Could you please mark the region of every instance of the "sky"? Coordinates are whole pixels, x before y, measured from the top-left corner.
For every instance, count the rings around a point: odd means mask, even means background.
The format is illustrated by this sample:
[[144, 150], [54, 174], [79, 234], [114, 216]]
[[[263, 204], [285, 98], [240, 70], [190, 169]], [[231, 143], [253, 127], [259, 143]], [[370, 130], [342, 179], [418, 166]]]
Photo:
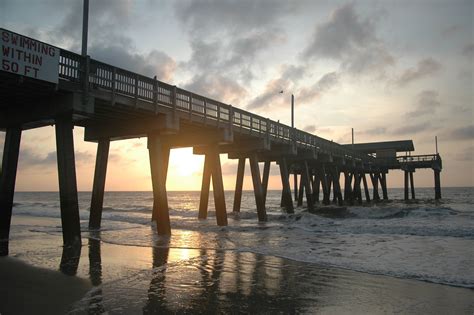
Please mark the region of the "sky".
[[[291, 93], [295, 95], [295, 127], [341, 143], [351, 143], [351, 128], [355, 128], [355, 143], [413, 139], [416, 154], [431, 154], [435, 152], [435, 135], [443, 161], [442, 186], [474, 186], [474, 117], [473, 113], [474, 29], [474, 1], [444, 0], [357, 1], [209, 0], [152, 1], [90, 0], [89, 35], [88, 53], [92, 58], [158, 79], [289, 125]], [[0, 27], [44, 41], [53, 45], [81, 53], [82, 1], [46, 0], [0, 0]], [[23, 131], [16, 188], [20, 191], [54, 191], [58, 189], [54, 127]], [[105, 190], [151, 190], [151, 183], [146, 138], [112, 142]], [[168, 190], [200, 190], [203, 156], [193, 156], [191, 149], [172, 150], [167, 186]], [[78, 188], [82, 191], [91, 191], [97, 144], [83, 141], [83, 128], [74, 129]], [[235, 184], [236, 162], [221, 155], [225, 189], [232, 190]], [[415, 174], [415, 187], [433, 187], [433, 171], [419, 169]], [[389, 187], [402, 187], [402, 171], [392, 171], [387, 178]], [[269, 189], [280, 189], [281, 185], [276, 165], [272, 167]], [[252, 189], [251, 179], [246, 176], [243, 189]], [[4, 133], [0, 133], [0, 150], [3, 150]]]

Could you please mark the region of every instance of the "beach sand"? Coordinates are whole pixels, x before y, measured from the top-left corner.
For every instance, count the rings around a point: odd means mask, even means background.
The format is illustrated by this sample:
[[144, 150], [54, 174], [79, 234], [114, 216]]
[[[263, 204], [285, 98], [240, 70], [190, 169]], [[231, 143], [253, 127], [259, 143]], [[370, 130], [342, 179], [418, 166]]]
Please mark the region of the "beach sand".
[[[368, 274], [240, 251], [199, 248], [168, 248], [166, 239], [158, 239], [154, 247], [120, 245], [101, 241], [100, 235], [83, 232], [83, 246], [79, 249], [63, 249], [60, 232], [45, 228], [58, 226], [59, 222], [45, 218], [34, 219], [18, 216], [13, 221], [10, 257], [0, 258], [0, 314], [63, 314], [69, 312], [75, 314], [110, 312], [131, 314], [144, 313], [273, 313], [374, 314], [387, 313], [474, 314], [474, 290], [386, 276]], [[184, 233], [176, 229], [175, 234]], [[102, 231], [102, 236], [109, 231]]]

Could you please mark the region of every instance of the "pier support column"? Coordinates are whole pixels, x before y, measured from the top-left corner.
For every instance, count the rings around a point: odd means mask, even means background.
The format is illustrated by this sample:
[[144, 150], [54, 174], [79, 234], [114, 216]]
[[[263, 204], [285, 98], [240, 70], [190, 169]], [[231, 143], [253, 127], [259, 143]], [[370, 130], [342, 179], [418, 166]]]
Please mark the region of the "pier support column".
[[404, 173], [404, 200], [408, 200], [409, 198], [409, 183], [408, 179], [409, 175], [407, 170], [405, 170]]
[[263, 191], [262, 183], [261, 181], [259, 168], [258, 161], [256, 154], [252, 154], [250, 157], [250, 165], [252, 177], [253, 184], [258, 216], [258, 221], [262, 222], [267, 220], [267, 216], [265, 206]]
[[336, 201], [339, 206], [342, 206], [343, 204], [343, 199], [340, 184], [340, 173], [336, 166], [335, 168], [334, 166], [333, 173], [333, 179], [334, 193]]
[[303, 173], [302, 171], [302, 174], [300, 176], [299, 188], [298, 195], [297, 206], [299, 207], [303, 205], [304, 188]]
[[344, 174], [344, 200], [345, 200], [347, 204], [352, 205], [353, 203], [352, 183], [352, 180], [353, 176], [349, 171], [345, 171]]
[[293, 201], [292, 198], [289, 180], [288, 166], [287, 163], [286, 158], [282, 158], [279, 163], [280, 172], [283, 190], [282, 193], [282, 207], [284, 207], [285, 208], [287, 213], [294, 213]]
[[227, 226], [228, 222], [226, 209], [224, 189], [223, 182], [221, 165], [219, 152], [217, 146], [211, 146], [209, 154], [211, 158], [211, 164], [210, 162], [212, 176], [213, 190], [215, 206], [217, 224], [220, 226]]
[[324, 205], [328, 205], [330, 202], [330, 184], [328, 178], [326, 174], [325, 166], [323, 164], [319, 169], [320, 174], [321, 178], [321, 183], [323, 191], [323, 203]]
[[106, 175], [110, 143], [110, 139], [102, 139], [98, 141], [96, 161], [92, 194], [91, 203], [89, 222], [89, 229], [100, 229], [103, 206], [104, 192], [105, 189]]
[[68, 115], [56, 118], [55, 131], [56, 135], [57, 157], [60, 199], [61, 217], [63, 236], [63, 242], [65, 246], [81, 246], [81, 236], [79, 212], [76, 176], [73, 135], [73, 124], [71, 115]]
[[319, 198], [320, 190], [320, 186], [321, 178], [320, 180], [320, 175], [316, 170], [315, 174], [316, 173], [314, 177], [313, 186], [313, 198], [314, 202], [319, 202], [320, 196]]
[[377, 177], [376, 173], [373, 173], [371, 174], [370, 175], [371, 180], [373, 187], [373, 200], [375, 201], [379, 201], [380, 199], [380, 197], [378, 191], [378, 175]]
[[415, 172], [411, 171], [410, 172], [409, 174], [410, 180], [411, 195], [412, 199], [415, 199], [415, 195], [414, 180], [413, 173]]
[[242, 193], [244, 176], [245, 166], [245, 162], [246, 158], [240, 158], [238, 162], [237, 174], [235, 192], [234, 197], [233, 212], [240, 212]]
[[354, 171], [353, 178], [354, 176], [354, 183], [353, 192], [354, 198], [360, 205], [362, 202], [362, 197], [360, 184], [361, 182], [361, 177], [359, 172], [358, 171]]
[[293, 175], [294, 183], [294, 200], [297, 201], [298, 199], [298, 177], [296, 171]]
[[368, 191], [368, 186], [366, 176], [366, 174], [364, 173], [361, 174], [362, 177], [364, 189], [365, 197], [367, 202], [369, 202], [371, 201], [370, 196], [369, 189]]
[[382, 189], [383, 198], [384, 200], [388, 200], [387, 184], [386, 179], [386, 173], [384, 172], [382, 172], [379, 176], [380, 185]]
[[15, 185], [19, 153], [21, 137], [22, 132], [21, 127], [17, 126], [18, 127], [11, 127], [7, 128], [5, 138], [0, 181], [0, 256], [6, 256], [9, 252], [9, 236], [11, 220]]
[[[204, 165], [200, 197], [199, 211], [198, 218], [201, 219], [206, 219], [208, 212], [208, 205], [210, 188], [211, 176], [211, 158], [209, 154], [205, 154], [205, 158]], [[240, 210], [240, 201], [239, 203], [239, 212]], [[243, 176], [242, 181], [243, 183]], [[237, 187], [236, 190], [237, 193]]]
[[160, 235], [171, 235], [171, 230], [168, 204], [166, 186], [167, 161], [169, 157], [170, 150], [169, 146], [165, 146], [158, 135], [148, 135], [148, 145], [150, 164], [154, 200], [153, 207], [153, 212], [152, 217], [155, 218], [157, 227], [157, 233]]
[[437, 200], [441, 199], [441, 191], [440, 176], [440, 172], [442, 172], [438, 169], [434, 169], [434, 173], [435, 191], [435, 199]]
[[310, 175], [309, 171], [308, 162], [304, 160], [303, 164], [301, 181], [303, 182], [304, 189], [306, 193], [307, 209], [312, 209], [314, 204], [313, 199], [312, 188], [311, 190]]
[[262, 185], [264, 196], [264, 202], [266, 205], [266, 198], [268, 189], [268, 185], [270, 172], [271, 161], [265, 161], [264, 164], [263, 174], [262, 181]]

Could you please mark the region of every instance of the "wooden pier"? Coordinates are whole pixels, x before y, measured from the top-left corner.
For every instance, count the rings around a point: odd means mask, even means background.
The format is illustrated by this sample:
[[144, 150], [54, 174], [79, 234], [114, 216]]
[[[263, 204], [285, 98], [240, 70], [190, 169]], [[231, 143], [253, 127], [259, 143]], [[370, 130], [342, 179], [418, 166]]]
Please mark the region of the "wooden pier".
[[[152, 219], [156, 221], [158, 234], [169, 235], [171, 231], [166, 188], [166, 181], [170, 149], [193, 146], [193, 153], [205, 156], [199, 212], [199, 218], [206, 219], [211, 177], [212, 179], [217, 225], [227, 226], [227, 206], [225, 202], [220, 158], [220, 154], [227, 154], [230, 159], [238, 159], [238, 163], [233, 211], [240, 211], [245, 162], [250, 164], [256, 206], [259, 222], [267, 219], [265, 204], [271, 165], [278, 165], [282, 184], [281, 206], [288, 213], [295, 211], [290, 181], [293, 174], [294, 198], [301, 207], [305, 198], [308, 209], [314, 207], [319, 201], [320, 190], [323, 195], [322, 203], [353, 204], [380, 200], [379, 186], [384, 200], [388, 198], [386, 176], [390, 170], [400, 169], [405, 172], [405, 196], [408, 200], [408, 176], [410, 180], [414, 199], [413, 172], [418, 168], [433, 168], [435, 177], [435, 199], [441, 198], [440, 175], [442, 164], [440, 154], [396, 157], [396, 152], [414, 150], [412, 141], [409, 149], [393, 142], [385, 142], [370, 144], [349, 146], [339, 144], [238, 108], [147, 77], [54, 47], [59, 53], [56, 82], [44, 81], [9, 71], [0, 71], [0, 130], [6, 131], [0, 186], [0, 241], [0, 255], [7, 255], [17, 163], [22, 130], [55, 124], [63, 237], [65, 245], [76, 245], [81, 243], [72, 128], [80, 126], [85, 128], [85, 140], [98, 143], [90, 213], [89, 229], [100, 229], [110, 141], [147, 136], [154, 199]], [[1, 28], [0, 32], [38, 42]], [[369, 190], [368, 181], [372, 184], [372, 197]], [[341, 174], [344, 181], [343, 190], [340, 182]], [[259, 169], [263, 161], [263, 176]]]

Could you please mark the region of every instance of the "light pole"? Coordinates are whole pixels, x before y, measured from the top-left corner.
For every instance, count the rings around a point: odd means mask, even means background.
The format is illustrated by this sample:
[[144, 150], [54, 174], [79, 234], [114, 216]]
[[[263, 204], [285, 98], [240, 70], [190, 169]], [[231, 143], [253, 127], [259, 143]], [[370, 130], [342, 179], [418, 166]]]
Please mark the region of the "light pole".
[[294, 96], [295, 95], [291, 94], [291, 127], [294, 128]]
[[89, 0], [83, 0], [83, 14], [82, 43], [82, 47], [81, 52], [82, 56], [86, 56], [87, 55], [87, 51], [88, 31], [88, 22], [89, 4]]

